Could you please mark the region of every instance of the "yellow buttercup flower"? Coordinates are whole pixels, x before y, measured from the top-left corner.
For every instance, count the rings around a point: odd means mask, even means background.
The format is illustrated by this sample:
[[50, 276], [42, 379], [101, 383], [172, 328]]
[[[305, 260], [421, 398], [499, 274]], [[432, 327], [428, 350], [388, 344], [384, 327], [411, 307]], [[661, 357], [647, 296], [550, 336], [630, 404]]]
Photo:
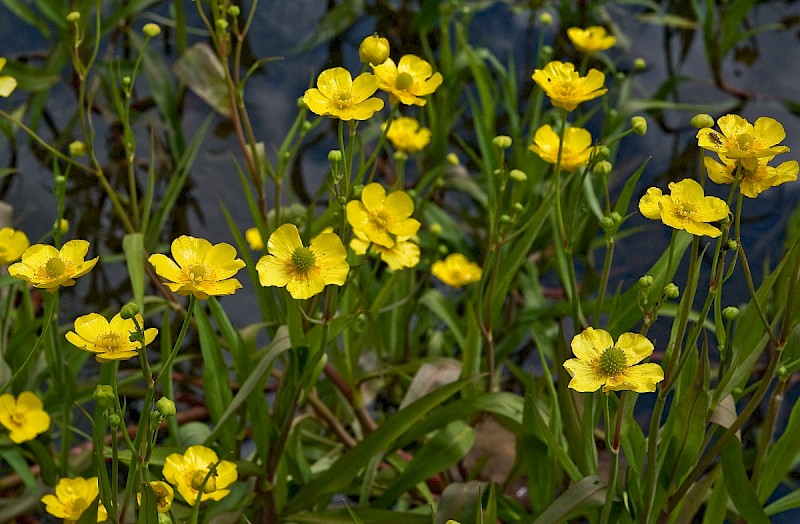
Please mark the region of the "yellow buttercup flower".
[[451, 253], [443, 260], [436, 261], [432, 264], [431, 271], [434, 276], [449, 286], [454, 287], [461, 287], [467, 284], [479, 281], [482, 276], [482, 269], [475, 263], [468, 260], [463, 254], [457, 253]]
[[574, 68], [574, 64], [557, 61], [551, 61], [542, 69], [536, 69], [531, 77], [545, 92], [555, 107], [561, 107], [569, 111], [574, 110], [580, 103], [594, 99], [606, 93], [607, 89], [603, 87], [606, 75], [595, 69], [590, 69], [586, 76], [582, 77]]
[[194, 505], [198, 499], [202, 501], [211, 500], [218, 501], [226, 496], [231, 492], [228, 488], [238, 477], [236, 464], [226, 460], [220, 460], [215, 452], [211, 449], [201, 445], [190, 446], [183, 455], [174, 453], [166, 457], [162, 473], [167, 482], [176, 486], [177, 490], [189, 505]]
[[[409, 153], [414, 153], [419, 151], [429, 144], [431, 137], [431, 132], [427, 127], [422, 127], [418, 121], [411, 117], [402, 116], [392, 120], [386, 136], [395, 148], [395, 149]], [[386, 130], [387, 123], [383, 123], [381, 129]]]
[[[59, 480], [55, 488], [55, 495], [49, 494], [42, 497], [41, 501], [45, 504], [45, 508], [48, 513], [58, 518], [64, 519], [65, 524], [71, 524], [77, 521], [99, 494], [98, 477], [87, 478], [77, 477], [75, 478], [63, 478]], [[97, 522], [105, 522], [108, 517], [107, 512], [103, 504], [99, 503], [97, 518]]]
[[9, 438], [16, 444], [35, 439], [38, 435], [48, 430], [50, 426], [50, 416], [43, 408], [41, 400], [33, 393], [24, 390], [16, 400], [12, 394], [7, 393], [0, 396], [0, 424], [10, 431]]
[[616, 37], [612, 35], [608, 35], [606, 29], [601, 26], [591, 26], [584, 29], [576, 27], [568, 28], [567, 33], [568, 37], [575, 47], [581, 52], [591, 54], [609, 49], [616, 44]]
[[[8, 97], [14, 91], [17, 86], [17, 82], [15, 78], [7, 75], [2, 75], [4, 76], [0, 76], [0, 96], [4, 97]], [[0, 57], [0, 72], [5, 66], [7, 61], [5, 57]]]
[[[590, 132], [585, 129], [577, 127], [568, 127], [565, 131], [564, 141], [561, 153], [561, 170], [571, 171], [579, 167], [587, 165], [591, 157], [598, 150], [598, 146], [592, 146], [592, 138]], [[540, 127], [534, 135], [534, 142], [528, 148], [550, 164], [557, 164], [560, 136], [553, 130], [551, 126], [546, 124]]]
[[378, 244], [372, 244], [363, 232], [354, 229], [355, 238], [351, 239], [350, 246], [357, 255], [364, 255], [370, 246], [380, 255], [381, 260], [387, 264], [391, 270], [397, 271], [402, 269], [415, 267], [419, 263], [420, 257], [420, 249], [416, 242], [416, 237], [402, 236], [396, 237], [393, 247], [385, 247]]
[[9, 273], [14, 277], [31, 283], [34, 287], [53, 292], [60, 286], [71, 286], [75, 284], [74, 279], [87, 274], [95, 265], [100, 257], [87, 261], [84, 260], [89, 248], [89, 242], [82, 240], [72, 240], [65, 243], [60, 250], [50, 245], [36, 244], [25, 250], [19, 262], [9, 266]]
[[787, 146], [778, 145], [786, 136], [783, 126], [777, 121], [771, 118], [763, 117], [758, 118], [754, 125], [738, 115], [729, 114], [718, 119], [717, 123], [721, 133], [709, 128], [702, 128], [697, 132], [698, 143], [700, 147], [717, 153], [721, 158], [726, 157], [733, 160], [739, 160], [746, 169], [753, 170], [757, 168], [758, 159], [763, 158], [770, 159], [778, 154], [790, 151]]
[[320, 293], [327, 284], [342, 286], [350, 269], [346, 261], [346, 251], [340, 238], [334, 233], [324, 232], [313, 239], [308, 247], [303, 246], [297, 227], [292, 224], [283, 224], [270, 235], [267, 246], [270, 254], [262, 257], [257, 263], [256, 268], [262, 286], [286, 287], [293, 299], [306, 299]]
[[370, 98], [378, 90], [379, 80], [373, 74], [365, 73], [353, 79], [349, 71], [340, 67], [325, 70], [318, 76], [317, 87], [306, 90], [303, 100], [310, 110], [318, 115], [334, 117], [343, 120], [367, 120], [376, 112], [383, 108], [384, 102], [378, 98]]
[[236, 249], [227, 243], [222, 243], [213, 245], [205, 239], [188, 236], [180, 236], [172, 242], [171, 249], [174, 261], [163, 254], [152, 254], [148, 260], [154, 267], [158, 275], [170, 281], [163, 283], [171, 290], [184, 296], [191, 294], [200, 299], [207, 299], [209, 295], [230, 295], [242, 286], [233, 276], [246, 264], [240, 259], [236, 258]]
[[738, 175], [739, 183], [739, 188], [742, 194], [751, 198], [756, 198], [761, 192], [784, 183], [797, 180], [799, 168], [797, 161], [784, 162], [776, 167], [767, 165], [768, 159], [764, 158], [758, 159], [755, 169], [750, 169], [737, 165], [737, 161], [725, 157], [721, 157], [722, 163], [717, 162], [709, 157], [704, 157], [704, 163], [710, 179], [719, 184], [732, 184]]
[[402, 104], [423, 106], [427, 103], [422, 97], [433, 93], [441, 85], [443, 78], [439, 72], [434, 73], [430, 63], [415, 55], [409, 54], [403, 56], [397, 64], [390, 58], [381, 64], [373, 67], [373, 71], [380, 81], [379, 88], [390, 94], [390, 101], [393, 105], [398, 99]]
[[664, 379], [664, 372], [660, 365], [653, 363], [637, 364], [652, 354], [655, 346], [643, 335], [631, 333], [623, 333], [615, 344], [610, 334], [604, 330], [589, 327], [574, 337], [571, 343], [572, 351], [576, 358], [568, 359], [563, 365], [572, 377], [568, 387], [580, 392], [594, 392], [602, 386], [604, 392], [624, 390], [629, 390], [640, 393], [655, 391], [656, 384]]
[[363, 188], [360, 201], [355, 200], [347, 203], [346, 210], [347, 219], [353, 229], [359, 231], [371, 242], [390, 249], [396, 241], [391, 235], [407, 237], [415, 235], [420, 227], [420, 223], [416, 219], [410, 218], [414, 210], [413, 200], [404, 191], [396, 191], [387, 195], [384, 188], [378, 183], [371, 183]]
[[705, 196], [701, 185], [692, 179], [685, 179], [678, 182], [673, 182], [669, 184], [671, 195], [663, 195], [659, 188], [649, 188], [644, 196], [640, 199], [639, 206], [640, 212], [646, 217], [653, 220], [660, 220], [665, 224], [676, 229], [682, 229], [693, 235], [717, 238], [722, 231], [709, 223], [720, 221], [727, 217], [730, 212], [728, 205], [721, 199], [713, 196]]
[[[174, 500], [174, 490], [170, 485], [162, 481], [150, 481], [149, 485], [153, 491], [156, 498], [156, 508], [158, 513], [167, 513], [170, 509]], [[137, 493], [137, 499], [140, 505], [142, 497], [141, 493]]]
[[9, 227], [5, 227], [0, 230], [0, 265], [7, 265], [19, 259], [23, 253], [27, 250], [30, 244], [28, 238], [24, 232], [15, 230]]
[[[74, 323], [74, 331], [66, 332], [66, 339], [77, 348], [94, 353], [98, 362], [103, 362], [128, 359], [137, 355], [137, 351], [141, 346], [139, 341], [134, 342], [130, 340], [131, 334], [136, 333], [136, 324], [133, 318], [124, 320], [119, 312], [109, 321], [99, 313], [91, 313], [77, 318]], [[154, 328], [144, 329], [144, 346], [150, 344], [156, 337], [158, 330]], [[137, 314], [134, 318], [141, 328], [144, 324], [143, 317]]]
[[258, 251], [263, 250], [263, 241], [259, 229], [254, 227], [246, 230], [245, 234], [245, 238], [248, 243], [251, 250]]

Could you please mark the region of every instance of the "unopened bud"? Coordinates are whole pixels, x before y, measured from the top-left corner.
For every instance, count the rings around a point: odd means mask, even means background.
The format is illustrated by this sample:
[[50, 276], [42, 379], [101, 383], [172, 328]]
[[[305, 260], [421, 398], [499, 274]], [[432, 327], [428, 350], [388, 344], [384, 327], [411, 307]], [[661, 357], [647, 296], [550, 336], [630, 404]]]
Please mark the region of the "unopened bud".
[[176, 414], [176, 407], [174, 402], [166, 397], [161, 397], [156, 403], [156, 408], [159, 413], [164, 417], [168, 416], [172, 416]]
[[68, 232], [69, 228], [69, 223], [67, 219], [62, 218], [53, 223], [53, 229], [58, 231], [62, 235]]
[[508, 223], [512, 221], [511, 217], [507, 214], [502, 214], [499, 218], [499, 222], [502, 224]]
[[306, 120], [302, 123], [301, 128], [304, 133], [305, 133], [311, 130], [313, 126], [313, 123], [309, 121]]
[[93, 394], [93, 398], [100, 406], [107, 407], [113, 407], [116, 399], [116, 395], [114, 394], [112, 386], [100, 384], [101, 385], [97, 385]]
[[527, 180], [527, 176], [526, 173], [518, 169], [512, 169], [509, 173], [509, 177], [513, 180], [517, 182], [523, 182]]
[[440, 236], [443, 231], [442, 225], [438, 223], [434, 223], [432, 224], [431, 224], [429, 229], [432, 234], [436, 236]]
[[708, 114], [702, 114], [702, 113], [694, 116], [691, 120], [691, 125], [696, 128], [700, 129], [705, 128], [710, 128], [714, 126], [714, 119]]
[[517, 202], [513, 204], [513, 208], [515, 212], [520, 213], [525, 209], [523, 204], [519, 203], [521, 202]]
[[304, 97], [298, 97], [296, 100], [296, 106], [300, 109], [307, 109], [308, 107], [305, 102], [303, 98]]
[[603, 161], [598, 162], [594, 165], [593, 172], [596, 176], [604, 177], [608, 175], [612, 170], [612, 164], [605, 160], [601, 160]]
[[600, 226], [605, 230], [608, 230], [613, 228], [614, 227], [614, 223], [613, 219], [609, 216], [603, 216], [599, 221]]
[[735, 240], [729, 240], [727, 244], [727, 248], [732, 251], [734, 251], [738, 249], [738, 242]]
[[638, 116], [634, 116], [631, 120], [631, 125], [635, 133], [643, 137], [647, 132], [647, 123], [644, 117]]
[[638, 282], [639, 286], [645, 289], [651, 287], [654, 282], [654, 280], [652, 276], [648, 275], [641, 276]]
[[80, 19], [81, 17], [80, 12], [76, 11], [72, 11], [67, 14], [66, 19], [68, 22], [73, 23], [77, 23]]
[[543, 25], [547, 25], [548, 26], [552, 24], [553, 23], [553, 19], [552, 15], [548, 12], [544, 12], [540, 13], [538, 17], [538, 21]]
[[108, 421], [109, 425], [112, 430], [116, 430], [120, 425], [121, 423], [121, 417], [116, 413], [112, 413], [108, 415]]
[[145, 24], [142, 30], [144, 35], [147, 37], [152, 38], [160, 34], [161, 33], [161, 29], [159, 25], [154, 23]]
[[384, 63], [390, 55], [390, 45], [386, 38], [374, 34], [365, 38], [361, 43], [359, 47], [359, 58], [362, 63], [376, 66]]
[[609, 158], [611, 153], [609, 147], [604, 145], [600, 145], [597, 151], [594, 156], [596, 159], [600, 160], [604, 160]]
[[509, 136], [505, 135], [498, 135], [491, 140], [494, 146], [501, 150], [508, 149], [512, 144], [512, 140]]
[[235, 18], [239, 16], [240, 14], [240, 9], [237, 5], [228, 6], [227, 13], [230, 17]]
[[451, 152], [447, 154], [445, 158], [448, 164], [452, 165], [453, 166], [457, 166], [460, 164], [460, 160], [456, 154]]
[[669, 283], [664, 287], [663, 292], [667, 298], [672, 299], [678, 298], [679, 294], [680, 294], [678, 286], [673, 283]]
[[353, 186], [352, 187], [352, 192], [353, 198], [359, 199], [364, 188], [364, 184], [357, 184]]
[[229, 24], [227, 20], [223, 19], [219, 19], [215, 20], [215, 26], [217, 30], [223, 32], [227, 30], [229, 26]]
[[647, 62], [643, 58], [639, 57], [633, 60], [633, 66], [636, 71], [640, 71], [644, 70], [647, 66]]
[[729, 321], [732, 321], [739, 317], [740, 312], [738, 308], [733, 306], [729, 306], [724, 308], [722, 312], [723, 318]]
[[132, 80], [130, 76], [127, 75], [122, 77], [121, 82], [124, 87], [129, 87], [132, 82]]
[[396, 151], [393, 156], [395, 161], [399, 163], [403, 163], [407, 160], [408, 156], [404, 151]]
[[622, 216], [617, 212], [615, 211], [610, 214], [610, 217], [613, 221], [615, 225], [619, 225], [622, 221], [623, 220]]
[[86, 154], [86, 148], [85, 144], [81, 141], [73, 141], [68, 145], [69, 151], [71, 156], [76, 157], [82, 156]]
[[342, 160], [343, 156], [341, 151], [337, 149], [335, 149], [328, 152], [328, 160], [332, 165], [337, 164]]
[[777, 376], [781, 381], [785, 381], [790, 373], [787, 367], [783, 365], [780, 365], [776, 372]]

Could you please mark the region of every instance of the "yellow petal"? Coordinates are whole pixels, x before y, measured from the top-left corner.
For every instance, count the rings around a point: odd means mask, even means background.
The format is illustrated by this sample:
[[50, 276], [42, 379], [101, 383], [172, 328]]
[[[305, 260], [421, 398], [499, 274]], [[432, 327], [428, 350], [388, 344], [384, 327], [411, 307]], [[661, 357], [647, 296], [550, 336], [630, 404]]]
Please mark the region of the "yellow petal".
[[292, 255], [297, 248], [303, 247], [297, 227], [292, 224], [284, 224], [276, 229], [270, 236], [268, 243], [268, 247], [269, 253], [281, 261], [287, 261], [291, 259]]
[[[376, 92], [380, 83], [380, 79], [374, 75], [368, 73], [364, 73], [354, 78], [352, 85], [352, 92], [353, 102], [358, 103], [365, 101]], [[377, 110], [381, 109], [383, 106], [383, 102], [381, 101], [380, 106]]]
[[364, 101], [343, 110], [331, 112], [343, 120], [366, 120], [372, 117], [375, 112], [379, 111], [383, 108], [384, 104], [383, 100], [376, 98], [370, 98]]
[[216, 471], [217, 475], [216, 479], [216, 483], [218, 490], [226, 488], [238, 479], [237, 467], [235, 463], [223, 459], [216, 467]]
[[787, 136], [783, 127], [778, 121], [768, 117], [759, 117], [754, 124], [754, 132], [761, 143], [761, 147], [770, 147], [780, 143]]
[[317, 272], [311, 271], [305, 275], [296, 276], [287, 283], [286, 287], [293, 299], [307, 299], [317, 294], [323, 290], [325, 283]]
[[267, 287], [271, 286], [284, 287], [290, 280], [292, 276], [286, 269], [286, 263], [271, 255], [265, 255], [256, 263], [256, 269], [259, 276], [259, 281], [262, 286]]
[[639, 393], [654, 392], [656, 388], [656, 384], [664, 379], [664, 372], [660, 365], [653, 363], [647, 363], [628, 368], [625, 373], [613, 378], [609, 378], [604, 388], [604, 391], [630, 390]]
[[72, 240], [65, 243], [62, 247], [59, 253], [59, 258], [70, 263], [77, 265], [83, 262], [89, 248], [89, 242], [84, 240]]
[[385, 210], [392, 220], [397, 221], [403, 220], [411, 216], [414, 210], [414, 202], [408, 194], [402, 191], [396, 191], [389, 194], [386, 198], [383, 204]]
[[643, 335], [635, 333], [623, 333], [617, 340], [616, 347], [624, 352], [626, 359], [626, 366], [632, 366], [638, 363], [645, 358], [651, 355], [654, 349], [652, 342]]
[[18, 85], [16, 79], [10, 76], [2, 76], [0, 79], [0, 96], [4, 97], [8, 97], [15, 89]]
[[415, 235], [418, 231], [420, 227], [420, 222], [412, 218], [411, 218], [395, 223], [389, 230], [390, 232], [398, 236], [411, 236]]
[[582, 332], [578, 334], [572, 339], [571, 346], [574, 355], [583, 362], [590, 362], [601, 355], [605, 349], [612, 347], [614, 343], [610, 334], [605, 330], [588, 327]]
[[[378, 210], [384, 206], [384, 202], [386, 198], [386, 192], [382, 185], [378, 183], [371, 183], [363, 188], [361, 195], [361, 200], [367, 210], [371, 212]], [[413, 208], [413, 202], [412, 204], [412, 210]]]
[[341, 67], [335, 67], [322, 71], [318, 77], [317, 82], [317, 86], [320, 92], [328, 99], [334, 99], [337, 94], [344, 92], [352, 92], [353, 86], [352, 77], [348, 70]]
[[206, 254], [204, 261], [205, 265], [214, 269], [217, 280], [227, 279], [235, 275], [239, 270], [245, 266], [244, 261], [236, 258], [236, 250], [232, 245], [225, 243], [220, 243], [211, 247]]
[[153, 254], [148, 258], [148, 262], [154, 267], [157, 274], [163, 278], [177, 283], [185, 279], [182, 271], [175, 262], [164, 254]]
[[237, 279], [231, 278], [229, 279], [212, 282], [203, 286], [202, 290], [205, 294], [214, 296], [225, 295], [230, 295], [243, 286], [241, 284]]
[[701, 199], [696, 211], [695, 214], [696, 219], [703, 222], [716, 222], [722, 220], [728, 216], [729, 209], [725, 201], [719, 198], [710, 196]]
[[171, 252], [176, 263], [182, 268], [187, 268], [191, 266], [202, 262], [206, 254], [212, 247], [210, 242], [205, 239], [183, 235], [173, 240], [171, 247]]
[[28, 391], [24, 391], [17, 397], [17, 407], [22, 410], [30, 412], [39, 411], [43, 410], [43, 405], [41, 399], [33, 393]]
[[696, 203], [700, 201], [704, 196], [704, 192], [702, 187], [699, 183], [692, 179], [684, 179], [678, 182], [671, 182], [669, 185], [673, 201]]
[[321, 116], [327, 116], [330, 114], [331, 104], [331, 100], [325, 96], [321, 91], [315, 88], [310, 88], [304, 93], [303, 100], [307, 107], [314, 113]]
[[732, 172], [734, 167], [729, 165], [725, 165], [717, 162], [708, 156], [704, 156], [704, 165], [711, 180], [719, 184], [726, 184], [733, 183], [734, 179]]
[[580, 392], [593, 392], [598, 390], [605, 382], [605, 377], [601, 376], [595, 369], [586, 362], [573, 358], [564, 362], [564, 368], [568, 371], [572, 378], [568, 386], [570, 388]]

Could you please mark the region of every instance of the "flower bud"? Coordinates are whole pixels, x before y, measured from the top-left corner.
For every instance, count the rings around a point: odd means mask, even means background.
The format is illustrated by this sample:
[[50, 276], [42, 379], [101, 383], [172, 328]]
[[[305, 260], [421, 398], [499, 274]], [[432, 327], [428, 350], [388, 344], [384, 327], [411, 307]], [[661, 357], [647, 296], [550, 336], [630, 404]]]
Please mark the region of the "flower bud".
[[638, 282], [639, 286], [646, 289], [650, 287], [654, 282], [654, 280], [652, 276], [648, 275], [641, 276]]
[[669, 283], [664, 287], [663, 292], [667, 298], [672, 299], [678, 298], [679, 294], [680, 294], [678, 286], [673, 283]]
[[547, 60], [551, 57], [553, 53], [553, 49], [552, 47], [548, 45], [543, 45], [545, 46], [542, 46], [540, 54], [543, 59]]
[[609, 147], [604, 145], [600, 145], [598, 149], [594, 156], [597, 160], [604, 160], [609, 158], [611, 153]]
[[76, 11], [72, 11], [67, 14], [66, 19], [68, 22], [73, 23], [77, 23], [80, 19], [81, 17], [80, 12]]
[[299, 109], [306, 109], [308, 108], [304, 101], [302, 96], [296, 99], [296, 104]]
[[523, 212], [525, 208], [524, 205], [519, 202], [515, 202], [513, 205], [513, 208], [515, 212], [519, 213]]
[[700, 129], [705, 128], [710, 128], [714, 126], [714, 119], [708, 114], [702, 114], [702, 113], [694, 116], [691, 120], [691, 125], [696, 128]]
[[509, 223], [512, 221], [511, 217], [507, 214], [502, 214], [499, 218], [499, 222], [502, 224]]
[[540, 13], [538, 17], [538, 21], [543, 25], [550, 26], [553, 22], [553, 18], [552, 16], [549, 12], [545, 11], [541, 13]]
[[646, 60], [640, 57], [639, 57], [635, 59], [634, 58], [633, 64], [634, 70], [639, 71], [640, 71], [644, 70], [647, 66]]
[[309, 121], [306, 120], [302, 123], [301, 128], [304, 133], [306, 133], [312, 129], [313, 125], [313, 123]]
[[615, 225], [619, 225], [623, 220], [622, 216], [617, 212], [615, 211], [610, 214], [610, 217]]
[[386, 38], [374, 34], [365, 38], [361, 43], [359, 47], [359, 58], [362, 63], [376, 66], [384, 63], [390, 55], [390, 45]]
[[86, 154], [86, 148], [85, 144], [81, 141], [74, 141], [69, 144], [68, 148], [69, 148], [70, 155], [74, 157], [78, 157], [82, 156]]
[[172, 524], [173, 520], [172, 519], [168, 513], [157, 513], [158, 517], [158, 523], [156, 524]]
[[240, 10], [239, 6], [233, 5], [228, 7], [227, 12], [228, 16], [235, 18], [239, 16], [240, 14]]
[[732, 251], [734, 251], [738, 249], [738, 242], [735, 240], [729, 240], [727, 244], [727, 248]]
[[732, 321], [736, 319], [739, 316], [740, 312], [738, 308], [733, 306], [729, 306], [724, 308], [722, 312], [723, 317], [725, 320]]
[[430, 225], [429, 229], [432, 234], [436, 236], [440, 236], [443, 231], [443, 227], [438, 223], [434, 223]]
[[454, 153], [453, 154], [452, 152], [447, 154], [445, 158], [448, 164], [452, 165], [453, 166], [458, 166], [460, 163], [458, 156]]
[[115, 404], [116, 396], [114, 394], [112, 386], [100, 384], [101, 385], [97, 385], [93, 394], [93, 398], [100, 406], [107, 407], [111, 407]]
[[229, 25], [228, 21], [224, 19], [218, 19], [216, 20], [215, 21], [215, 26], [219, 32], [224, 32], [228, 29]]
[[512, 144], [512, 140], [509, 136], [505, 135], [498, 135], [491, 140], [494, 146], [501, 150], [508, 149]]
[[161, 29], [159, 25], [154, 23], [145, 24], [142, 30], [144, 35], [149, 38], [153, 38], [161, 33]]
[[69, 223], [67, 219], [62, 218], [53, 223], [53, 229], [58, 231], [62, 235], [68, 232], [69, 228]]
[[404, 151], [396, 151], [393, 156], [394, 160], [399, 163], [403, 163], [407, 160], [408, 156]]
[[438, 253], [442, 256], [444, 256], [448, 254], [449, 250], [446, 245], [442, 244], [439, 244], [437, 248]]
[[108, 421], [109, 425], [112, 430], [116, 430], [120, 425], [121, 423], [121, 417], [116, 413], [112, 413], [108, 415]]
[[603, 161], [598, 162], [594, 165], [593, 172], [596, 176], [604, 177], [608, 175], [612, 170], [612, 164], [605, 160], [601, 160]]
[[166, 397], [161, 397], [156, 403], [156, 410], [164, 417], [168, 416], [172, 416], [176, 414], [176, 407], [173, 401]]
[[133, 302], [128, 302], [122, 307], [120, 311], [120, 315], [122, 319], [127, 320], [134, 318], [139, 312], [139, 308], [137, 304]]
[[527, 176], [526, 173], [518, 169], [512, 169], [509, 173], [509, 177], [513, 180], [517, 182], [523, 182], [527, 180]]
[[360, 199], [364, 186], [363, 184], [357, 184], [352, 187], [352, 195], [354, 199]]
[[776, 371], [777, 376], [781, 381], [785, 381], [790, 373], [787, 367], [783, 365], [780, 365]]
[[605, 230], [608, 230], [614, 227], [614, 223], [613, 219], [609, 216], [603, 216], [599, 221], [600, 226]]
[[637, 135], [644, 136], [647, 131], [647, 123], [644, 117], [638, 116], [634, 116], [631, 120], [631, 125], [634, 131]]
[[121, 82], [124, 87], [129, 87], [132, 82], [132, 80], [130, 76], [127, 75], [122, 77]]
[[333, 165], [337, 164], [342, 161], [343, 156], [341, 151], [337, 149], [335, 149], [328, 152], [328, 161]]

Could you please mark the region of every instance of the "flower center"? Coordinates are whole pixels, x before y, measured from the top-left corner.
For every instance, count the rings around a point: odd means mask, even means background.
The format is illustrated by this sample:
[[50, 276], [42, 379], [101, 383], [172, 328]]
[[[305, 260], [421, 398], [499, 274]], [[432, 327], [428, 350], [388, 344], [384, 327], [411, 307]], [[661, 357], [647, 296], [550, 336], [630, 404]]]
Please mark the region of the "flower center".
[[[200, 491], [202, 487], [202, 493], [213, 493], [216, 489], [216, 475], [212, 473], [206, 481], [207, 471], [201, 470], [197, 470], [192, 475], [190, 486], [195, 490]], [[204, 481], [205, 481], [205, 485], [203, 486]]]
[[206, 276], [207, 272], [205, 266], [199, 265], [195, 265], [190, 268], [188, 272], [189, 280], [195, 284], [199, 284], [203, 282]]
[[414, 83], [413, 77], [409, 73], [405, 72], [400, 72], [397, 77], [395, 83], [396, 88], [400, 90], [408, 90]]
[[339, 108], [342, 109], [346, 108], [350, 106], [352, 102], [352, 94], [347, 91], [343, 91], [336, 94], [336, 102]]
[[604, 350], [599, 359], [599, 369], [605, 377], [615, 377], [627, 368], [627, 359], [623, 351], [615, 346], [613, 346]]
[[24, 412], [15, 410], [10, 413], [10, 420], [12, 424], [18, 427], [24, 426], [27, 422], [27, 418]]
[[97, 341], [97, 345], [103, 347], [109, 352], [113, 352], [119, 349], [120, 343], [120, 335], [115, 332], [107, 332], [99, 337]]
[[744, 134], [737, 136], [736, 141], [739, 149], [745, 151], [749, 151], [752, 147], [754, 143], [755, 139], [751, 135], [747, 134]]
[[386, 229], [390, 221], [390, 216], [382, 210], [381, 210], [370, 213], [370, 221], [373, 226], [379, 229]]
[[48, 277], [52, 279], [61, 276], [64, 272], [66, 268], [66, 263], [57, 257], [53, 257], [48, 260], [45, 265], [45, 270]]
[[313, 268], [315, 261], [315, 255], [310, 249], [303, 247], [299, 247], [292, 252], [291, 260], [292, 264], [297, 272], [304, 274], [311, 270]]

